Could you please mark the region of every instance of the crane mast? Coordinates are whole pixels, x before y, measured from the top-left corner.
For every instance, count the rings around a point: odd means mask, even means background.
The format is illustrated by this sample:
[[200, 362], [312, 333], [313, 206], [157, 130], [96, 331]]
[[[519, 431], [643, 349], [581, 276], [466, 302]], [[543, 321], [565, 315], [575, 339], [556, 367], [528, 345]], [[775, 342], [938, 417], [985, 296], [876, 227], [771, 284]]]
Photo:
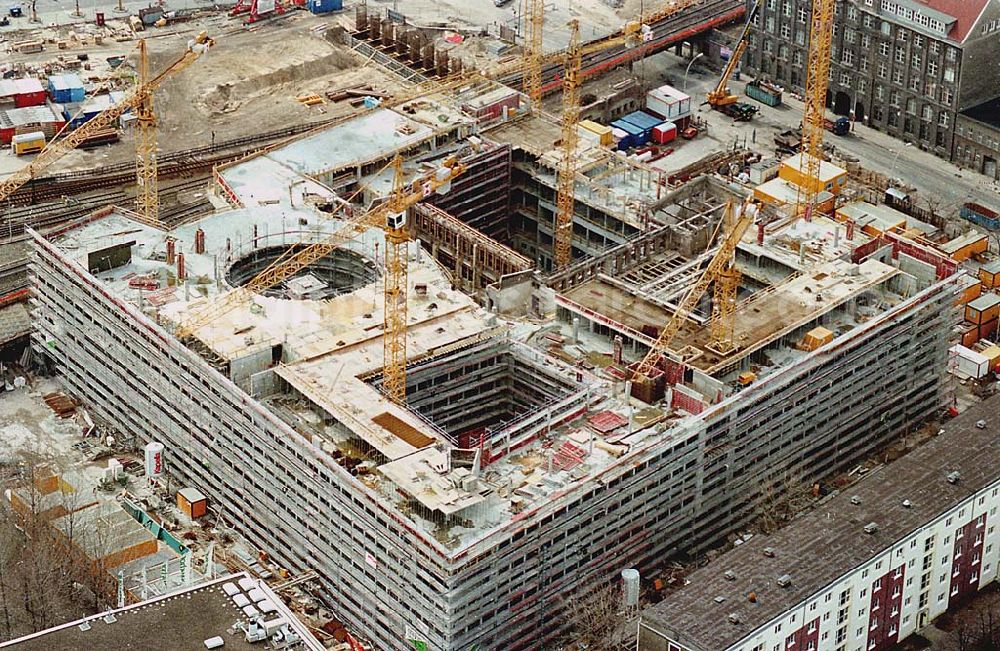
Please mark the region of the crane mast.
[[36, 157], [31, 163], [0, 182], [0, 201], [5, 200], [19, 188], [60, 159], [94, 134], [112, 125], [122, 115], [128, 111], [139, 107], [145, 97], [150, 94], [164, 82], [167, 78], [189, 66], [214, 45], [214, 41], [203, 31], [189, 41], [185, 52], [156, 76], [139, 85], [120, 102], [106, 109], [83, 125], [63, 137], [49, 143]]
[[798, 211], [807, 221], [811, 219], [820, 187], [820, 175], [823, 156], [823, 143], [825, 132], [825, 107], [828, 87], [835, 4], [835, 0], [813, 0], [810, 30], [810, 41], [807, 70], [800, 167], [804, 182], [801, 188]]
[[[723, 224], [732, 224], [723, 234], [722, 242], [703, 273], [683, 297], [676, 310], [643, 360], [636, 365], [633, 376], [633, 383], [650, 383], [652, 373], [689, 316], [713, 282], [717, 281], [720, 275], [732, 271], [732, 260], [737, 246], [748, 228], [754, 222], [759, 210], [754, 202], [745, 204], [734, 220], [732, 201], [726, 206]], [[732, 338], [732, 319], [735, 315], [734, 309], [729, 309], [715, 318], [728, 318], [731, 324], [724, 326], [729, 332], [730, 343]], [[733, 296], [735, 299], [735, 286], [731, 284]]]
[[[136, 212], [142, 216], [146, 223], [158, 223], [159, 210], [157, 162], [157, 122], [153, 104], [153, 91], [142, 92], [137, 108], [136, 168], [137, 180]], [[141, 39], [138, 44], [139, 52], [139, 88], [145, 88], [149, 81], [150, 73], [145, 39]]]
[[581, 65], [581, 57], [579, 21], [573, 18], [570, 22], [570, 39], [564, 67], [563, 90], [563, 105], [561, 121], [561, 142], [562, 158], [558, 169], [557, 184], [557, 201], [556, 220], [554, 232], [554, 268], [560, 268], [570, 263], [572, 256], [573, 221], [575, 198], [575, 158], [578, 139], [577, 124], [580, 116], [579, 83], [578, 77]]
[[523, 90], [529, 97], [533, 111], [540, 111], [542, 92], [543, 40], [544, 14], [544, 0], [525, 0], [526, 6], [525, 12], [527, 37], [524, 55]]

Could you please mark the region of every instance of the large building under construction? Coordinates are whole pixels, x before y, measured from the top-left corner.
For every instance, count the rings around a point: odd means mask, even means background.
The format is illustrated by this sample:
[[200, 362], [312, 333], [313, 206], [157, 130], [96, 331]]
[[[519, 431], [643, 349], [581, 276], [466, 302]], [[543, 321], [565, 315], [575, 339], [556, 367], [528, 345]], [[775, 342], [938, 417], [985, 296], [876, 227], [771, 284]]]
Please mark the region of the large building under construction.
[[[702, 551], [753, 519], [763, 497], [843, 469], [942, 406], [949, 331], [954, 321], [954, 265], [947, 257], [897, 234], [847, 226], [826, 217], [755, 225], [740, 242], [735, 257], [742, 274], [731, 351], [718, 351], [707, 335], [708, 301], [689, 315], [662, 363], [662, 395], [650, 404], [629, 397], [629, 365], [647, 352], [715, 247], [713, 236], [727, 203], [743, 203], [746, 189], [711, 176], [673, 185], [642, 164], [581, 144], [572, 266], [550, 274], [556, 157], [544, 127], [501, 107], [520, 106], [524, 97], [489, 83], [371, 111], [216, 171], [215, 193], [229, 208], [167, 232], [123, 209], [109, 208], [33, 240], [34, 342], [71, 390], [101, 417], [144, 442], [162, 442], [170, 473], [205, 493], [239, 534], [288, 568], [317, 570], [340, 617], [382, 649], [406, 650], [414, 639], [440, 650], [546, 648], [561, 631], [567, 599], [628, 566], [647, 569], [675, 554]], [[354, 227], [357, 236], [287, 281], [200, 322], [197, 315], [288, 253], [330, 237], [344, 222], [329, 215], [357, 190], [365, 206], [393, 192], [393, 174], [385, 165], [398, 155], [411, 179], [456, 156], [468, 166], [446, 194], [411, 209], [408, 255], [406, 405], [395, 404], [382, 393], [384, 244], [381, 227]]]

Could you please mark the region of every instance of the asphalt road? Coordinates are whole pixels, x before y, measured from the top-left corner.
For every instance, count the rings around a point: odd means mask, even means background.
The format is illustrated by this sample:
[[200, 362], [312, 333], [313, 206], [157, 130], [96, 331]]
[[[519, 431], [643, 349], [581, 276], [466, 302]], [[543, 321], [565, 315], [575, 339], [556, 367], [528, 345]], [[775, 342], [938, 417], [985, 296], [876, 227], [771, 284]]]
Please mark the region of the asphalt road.
[[[1000, 185], [984, 176], [968, 170], [960, 170], [957, 166], [879, 131], [855, 123], [855, 130], [847, 136], [827, 135], [826, 142], [858, 160], [863, 167], [902, 181], [917, 188], [919, 203], [923, 197], [931, 197], [944, 209], [956, 208], [966, 201], [976, 201], [1000, 210]], [[803, 104], [786, 93], [783, 106], [772, 108], [747, 98], [746, 102], [759, 108], [760, 112], [752, 122], [735, 122], [705, 106], [701, 107], [701, 115], [709, 120], [710, 128], [706, 144], [716, 148], [745, 140], [750, 147], [766, 152], [774, 151], [773, 136], [785, 130], [797, 128], [801, 121]], [[647, 60], [644, 71], [648, 82], [674, 83], [676, 87], [683, 87], [685, 70], [689, 62], [669, 53], [662, 53]], [[701, 66], [702, 61], [695, 61], [687, 80], [687, 91], [692, 97], [692, 104], [703, 102], [707, 92], [716, 85], [720, 73]], [[743, 95], [744, 81], [730, 83], [730, 91]]]

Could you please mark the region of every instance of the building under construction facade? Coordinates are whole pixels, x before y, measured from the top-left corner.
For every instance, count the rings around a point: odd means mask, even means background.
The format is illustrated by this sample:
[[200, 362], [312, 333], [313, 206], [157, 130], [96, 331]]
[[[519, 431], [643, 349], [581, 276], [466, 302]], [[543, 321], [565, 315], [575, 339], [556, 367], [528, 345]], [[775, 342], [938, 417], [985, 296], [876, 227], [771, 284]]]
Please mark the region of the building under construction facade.
[[[548, 277], [535, 269], [552, 255], [543, 233], [552, 223], [552, 163], [532, 136], [537, 130], [488, 110], [474, 115], [481, 93], [449, 104], [434, 97], [400, 109], [380, 109], [216, 171], [216, 195], [231, 208], [167, 233], [118, 208], [102, 211], [53, 233], [33, 235], [34, 345], [90, 409], [142, 443], [161, 441], [170, 474], [205, 493], [239, 534], [287, 568], [318, 571], [339, 617], [381, 649], [403, 651], [420, 639], [436, 650], [547, 648], [562, 631], [558, 614], [573, 596], [605, 583], [623, 567], [651, 568], [673, 554], [699, 552], [752, 520], [763, 497], [841, 470], [939, 408], [945, 399], [943, 374], [954, 311], [954, 264], [894, 234], [855, 233], [826, 218], [754, 231], [741, 242], [736, 259], [743, 273], [733, 351], [721, 355], [707, 340], [704, 309], [693, 313], [667, 356], [663, 397], [650, 405], [629, 397], [627, 365], [645, 353], [711, 250], [711, 234], [728, 201], [741, 201], [746, 190], [709, 177], [671, 188], [640, 165], [596, 153], [578, 179], [577, 264]], [[383, 163], [400, 154], [410, 175], [452, 153], [471, 163], [450, 194], [411, 211], [410, 223], [420, 241], [409, 244], [407, 405], [397, 405], [382, 395], [382, 231], [372, 227], [287, 282], [178, 337], [174, 328], [296, 247], [325, 239], [343, 223], [323, 212], [363, 184], [370, 200], [392, 191]]]

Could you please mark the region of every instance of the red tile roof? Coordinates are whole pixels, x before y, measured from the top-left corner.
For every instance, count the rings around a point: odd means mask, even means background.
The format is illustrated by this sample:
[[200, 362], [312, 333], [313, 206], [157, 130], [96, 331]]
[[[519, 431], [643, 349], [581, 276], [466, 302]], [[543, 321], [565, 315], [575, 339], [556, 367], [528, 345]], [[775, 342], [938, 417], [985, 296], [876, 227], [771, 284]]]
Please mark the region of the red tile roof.
[[991, 0], [913, 0], [916, 4], [920, 4], [954, 17], [956, 21], [948, 35], [950, 39], [960, 43], [964, 42], [978, 19]]

